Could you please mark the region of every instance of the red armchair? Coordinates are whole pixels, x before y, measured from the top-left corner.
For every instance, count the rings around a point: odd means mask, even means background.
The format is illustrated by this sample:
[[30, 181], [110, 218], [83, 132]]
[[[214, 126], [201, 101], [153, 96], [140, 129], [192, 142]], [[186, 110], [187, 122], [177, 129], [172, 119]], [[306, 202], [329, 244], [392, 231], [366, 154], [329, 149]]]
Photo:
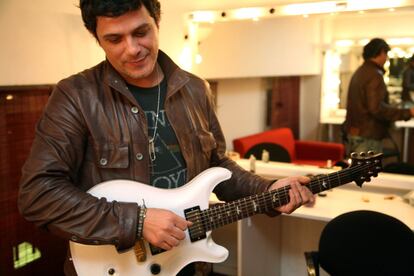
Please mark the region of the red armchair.
[[261, 143], [274, 143], [279, 145], [286, 149], [290, 156], [291, 163], [321, 166], [326, 166], [327, 160], [331, 160], [333, 165], [338, 161], [343, 160], [344, 154], [344, 145], [339, 143], [324, 142], [316, 141], [295, 140], [292, 132], [290, 128], [278, 128], [247, 136], [239, 138], [233, 140], [233, 146], [235, 151], [239, 153], [241, 157], [248, 157], [244, 155], [254, 146]]

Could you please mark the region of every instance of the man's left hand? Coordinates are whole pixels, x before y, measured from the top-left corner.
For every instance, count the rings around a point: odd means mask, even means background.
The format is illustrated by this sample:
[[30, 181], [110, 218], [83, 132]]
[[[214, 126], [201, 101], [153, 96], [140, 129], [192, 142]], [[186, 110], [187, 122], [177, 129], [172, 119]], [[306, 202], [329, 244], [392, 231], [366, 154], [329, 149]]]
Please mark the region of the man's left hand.
[[272, 184], [269, 190], [273, 190], [281, 188], [287, 185], [290, 185], [289, 194], [289, 199], [290, 197], [289, 203], [280, 207], [276, 208], [276, 210], [282, 213], [290, 214], [291, 213], [298, 208], [303, 205], [309, 206], [313, 206], [315, 202], [315, 197], [312, 193], [306, 186], [310, 181], [309, 177], [302, 176], [297, 177], [289, 177], [281, 179], [277, 181]]

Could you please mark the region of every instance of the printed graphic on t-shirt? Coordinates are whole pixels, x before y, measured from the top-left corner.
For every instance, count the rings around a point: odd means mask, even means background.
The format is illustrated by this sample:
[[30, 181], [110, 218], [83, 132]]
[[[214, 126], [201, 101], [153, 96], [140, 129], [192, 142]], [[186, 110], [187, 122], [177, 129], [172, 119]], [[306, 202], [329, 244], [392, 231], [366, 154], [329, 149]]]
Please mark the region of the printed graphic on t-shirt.
[[[161, 188], [175, 188], [185, 184], [187, 172], [185, 161], [183, 157], [174, 131], [166, 115], [164, 107], [165, 97], [167, 89], [167, 84], [164, 78], [161, 84], [160, 97], [160, 106], [157, 119], [158, 86], [150, 88], [142, 88], [133, 86], [129, 86], [130, 90], [144, 111], [147, 119], [148, 127], [148, 135], [149, 139], [154, 138], [155, 152], [155, 158], [150, 165], [151, 170], [150, 179], [151, 185]], [[154, 137], [154, 132], [156, 128], [156, 133]], [[156, 120], [158, 121], [156, 125]]]
[[[186, 180], [186, 168], [183, 157], [174, 132], [168, 120], [165, 115], [165, 110], [161, 110], [158, 118], [157, 131], [156, 136], [154, 141], [155, 145], [155, 154], [156, 158], [151, 165], [151, 184], [154, 186], [164, 188], [175, 188], [183, 185]], [[148, 122], [149, 128], [149, 134], [152, 136], [154, 132], [156, 116], [152, 116], [153, 112], [146, 113], [147, 120], [153, 122]]]

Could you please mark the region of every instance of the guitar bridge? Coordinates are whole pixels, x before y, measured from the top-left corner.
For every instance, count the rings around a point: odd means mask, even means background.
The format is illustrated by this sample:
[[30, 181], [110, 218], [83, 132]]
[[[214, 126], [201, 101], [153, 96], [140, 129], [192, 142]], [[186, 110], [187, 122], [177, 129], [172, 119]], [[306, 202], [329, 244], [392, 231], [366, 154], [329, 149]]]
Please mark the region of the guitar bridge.
[[199, 206], [194, 206], [196, 207], [189, 208], [184, 210], [184, 213], [187, 220], [191, 221], [194, 224], [188, 228], [190, 238], [191, 242], [194, 242], [206, 238], [206, 233], [204, 225], [202, 219], [200, 208]]

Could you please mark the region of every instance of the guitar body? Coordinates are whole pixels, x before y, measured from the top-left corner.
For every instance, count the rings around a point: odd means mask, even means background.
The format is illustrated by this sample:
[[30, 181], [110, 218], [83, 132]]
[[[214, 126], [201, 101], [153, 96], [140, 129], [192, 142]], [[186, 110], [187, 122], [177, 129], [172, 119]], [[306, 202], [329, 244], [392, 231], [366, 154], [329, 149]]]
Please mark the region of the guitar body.
[[[214, 243], [211, 237], [211, 231], [206, 232], [206, 238], [193, 242], [190, 239], [188, 231], [186, 231], [186, 238], [176, 247], [171, 250], [152, 255], [148, 242], [144, 242], [146, 254], [146, 261], [138, 262], [133, 249], [119, 254], [113, 245], [86, 245], [70, 241], [70, 250], [75, 268], [79, 276], [103, 275], [130, 276], [140, 276], [153, 275], [168, 276], [175, 275], [186, 265], [192, 262], [199, 261], [215, 263], [224, 261], [228, 255], [227, 249]], [[215, 186], [221, 182], [231, 177], [231, 172], [226, 169], [217, 167], [208, 169], [200, 174], [184, 186], [174, 189], [167, 190], [158, 188], [132, 181], [120, 180], [107, 181], [95, 186], [87, 192], [99, 198], [105, 197], [108, 201], [135, 202], [141, 206], [144, 200], [147, 208], [160, 208], [172, 211], [185, 218], [184, 210], [197, 206], [202, 210], [208, 208], [210, 195]], [[154, 273], [154, 265], [160, 268], [159, 273]]]
[[[148, 276], [152, 275], [169, 276], [175, 275], [186, 265], [192, 262], [199, 261], [215, 263], [224, 261], [228, 257], [228, 252], [225, 248], [215, 244], [211, 237], [211, 230], [257, 214], [263, 213], [286, 204], [290, 201], [289, 196], [290, 185], [250, 196], [209, 208], [209, 197], [215, 186], [221, 182], [231, 177], [231, 172], [226, 169], [217, 167], [205, 170], [187, 184], [176, 189], [166, 190], [127, 180], [115, 180], [102, 183], [92, 188], [89, 193], [99, 198], [105, 197], [110, 201], [145, 203], [148, 208], [160, 208], [169, 210], [193, 222], [186, 232], [186, 238], [176, 247], [169, 251], [159, 252], [153, 250], [152, 246], [144, 241], [141, 246], [119, 254], [113, 245], [84, 245], [70, 241], [70, 248], [74, 265], [79, 276], [105, 276], [109, 275], [122, 276]], [[370, 181], [371, 177], [376, 177], [382, 168], [381, 162], [382, 154], [373, 154], [375, 152], [359, 153], [351, 153], [352, 161], [350, 167], [329, 174], [313, 176], [307, 185], [308, 189], [314, 194], [354, 181], [359, 187], [366, 181]], [[146, 259], [140, 259], [146, 252]]]

